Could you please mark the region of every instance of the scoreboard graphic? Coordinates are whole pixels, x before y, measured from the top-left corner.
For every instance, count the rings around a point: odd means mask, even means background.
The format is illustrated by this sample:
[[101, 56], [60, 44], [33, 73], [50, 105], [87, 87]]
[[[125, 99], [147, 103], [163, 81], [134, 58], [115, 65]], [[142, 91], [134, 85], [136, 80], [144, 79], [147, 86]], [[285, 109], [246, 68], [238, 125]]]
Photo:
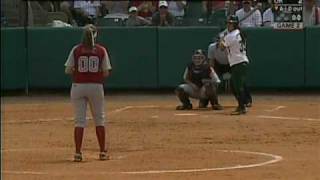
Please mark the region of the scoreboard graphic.
[[275, 9], [274, 16], [274, 21], [273, 28], [276, 29], [286, 29], [288, 30], [293, 29], [291, 30], [298, 29], [303, 29], [303, 0], [273, 0], [274, 2]]

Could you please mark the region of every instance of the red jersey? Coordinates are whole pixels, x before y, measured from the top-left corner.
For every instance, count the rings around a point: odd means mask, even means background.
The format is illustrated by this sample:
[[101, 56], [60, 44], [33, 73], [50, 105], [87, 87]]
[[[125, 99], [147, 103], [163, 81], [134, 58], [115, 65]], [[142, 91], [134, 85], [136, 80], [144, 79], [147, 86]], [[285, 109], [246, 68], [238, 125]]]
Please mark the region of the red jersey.
[[105, 60], [107, 55], [106, 50], [103, 46], [96, 44], [94, 48], [92, 49], [88, 49], [85, 45], [81, 44], [80, 44], [73, 50], [74, 65], [73, 82], [78, 83], [103, 83], [104, 81], [103, 73], [102, 68], [103, 61]]

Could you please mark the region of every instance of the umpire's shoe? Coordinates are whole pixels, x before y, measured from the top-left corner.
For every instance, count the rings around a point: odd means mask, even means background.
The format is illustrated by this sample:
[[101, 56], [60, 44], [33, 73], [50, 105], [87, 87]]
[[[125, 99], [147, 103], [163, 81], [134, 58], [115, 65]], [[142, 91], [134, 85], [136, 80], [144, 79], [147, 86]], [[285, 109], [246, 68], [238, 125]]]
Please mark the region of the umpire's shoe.
[[223, 107], [219, 104], [214, 104], [212, 107], [213, 110], [223, 110]]
[[252, 102], [249, 102], [244, 105], [249, 108], [252, 107]]
[[247, 113], [247, 111], [246, 107], [240, 108], [241, 107], [237, 107], [237, 109], [230, 114], [233, 115], [242, 115]]
[[176, 107], [176, 110], [191, 110], [192, 108], [192, 104], [187, 104], [185, 105], [180, 105]]

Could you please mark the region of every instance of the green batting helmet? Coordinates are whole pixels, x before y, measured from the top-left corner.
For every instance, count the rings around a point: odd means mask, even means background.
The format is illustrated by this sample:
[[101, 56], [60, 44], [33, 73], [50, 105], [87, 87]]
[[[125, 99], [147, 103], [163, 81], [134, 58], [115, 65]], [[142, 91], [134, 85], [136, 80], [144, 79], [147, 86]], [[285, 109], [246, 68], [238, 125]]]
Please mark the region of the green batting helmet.
[[239, 21], [238, 17], [234, 15], [230, 15], [227, 20], [228, 23], [233, 23], [238, 24], [239, 22]]

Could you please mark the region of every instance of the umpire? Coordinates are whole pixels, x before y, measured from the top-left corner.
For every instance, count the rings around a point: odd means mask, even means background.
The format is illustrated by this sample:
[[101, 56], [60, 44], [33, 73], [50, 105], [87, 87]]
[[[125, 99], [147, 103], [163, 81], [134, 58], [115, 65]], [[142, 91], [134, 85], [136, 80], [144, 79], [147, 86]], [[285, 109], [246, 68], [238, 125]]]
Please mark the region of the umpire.
[[[228, 55], [226, 49], [222, 49], [219, 45], [220, 39], [224, 38], [222, 33], [220, 33], [215, 40], [215, 42], [211, 43], [208, 48], [208, 52], [207, 56], [208, 58], [208, 62], [210, 65], [214, 70], [220, 79], [224, 79], [222, 78], [225, 73], [230, 73], [231, 70], [230, 67], [228, 60]], [[199, 108], [206, 108], [209, 102], [209, 100], [207, 99], [201, 99], [199, 103]]]
[[216, 38], [216, 42], [210, 44], [208, 48], [208, 57], [209, 63], [214, 69], [217, 74], [220, 78], [224, 75], [222, 74], [229, 73], [230, 71], [230, 66], [228, 60], [228, 55], [226, 49], [223, 49], [219, 47], [219, 42], [222, 37], [223, 39], [223, 35], [222, 34], [218, 34], [220, 35]]

